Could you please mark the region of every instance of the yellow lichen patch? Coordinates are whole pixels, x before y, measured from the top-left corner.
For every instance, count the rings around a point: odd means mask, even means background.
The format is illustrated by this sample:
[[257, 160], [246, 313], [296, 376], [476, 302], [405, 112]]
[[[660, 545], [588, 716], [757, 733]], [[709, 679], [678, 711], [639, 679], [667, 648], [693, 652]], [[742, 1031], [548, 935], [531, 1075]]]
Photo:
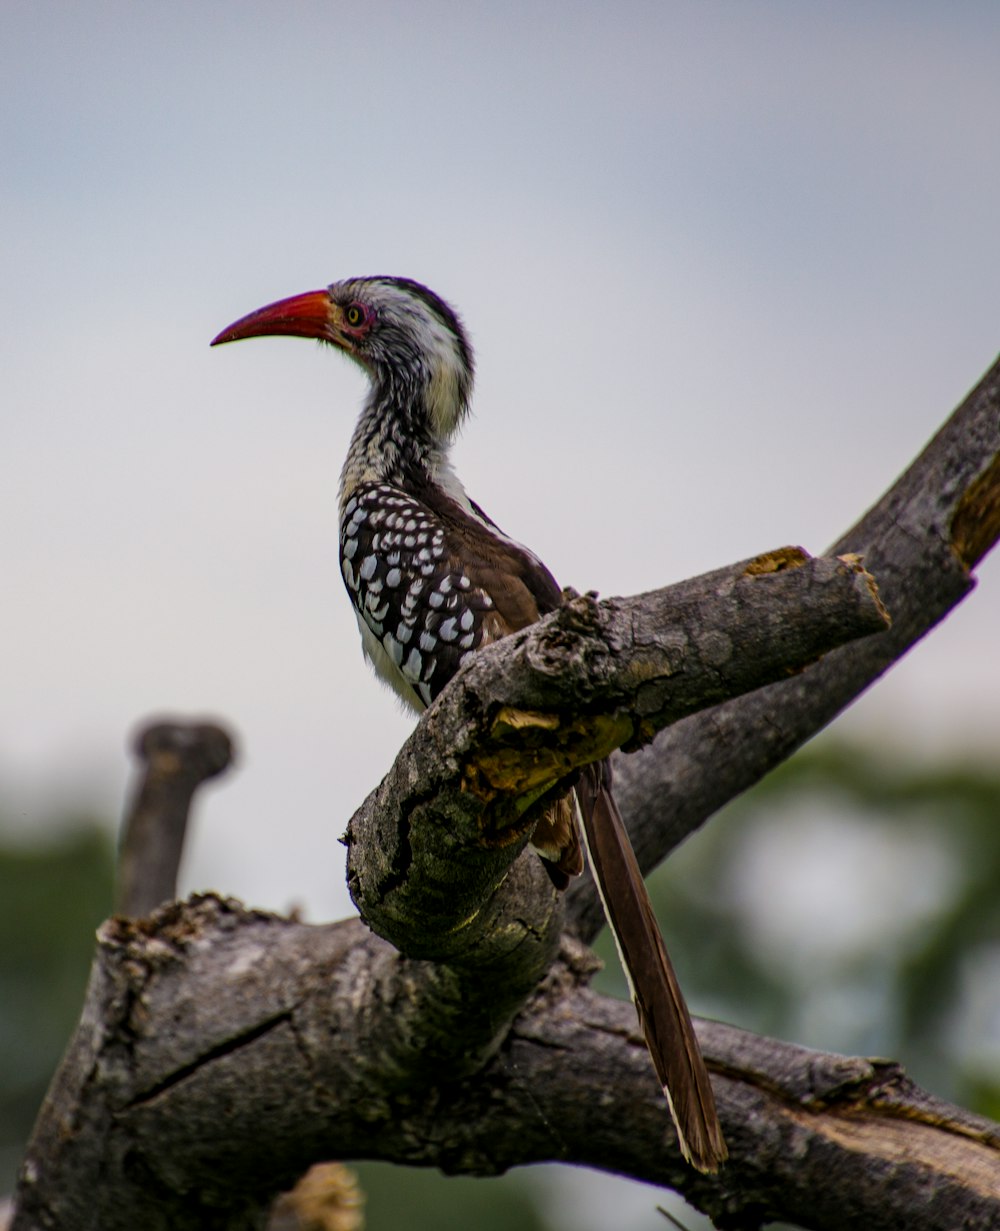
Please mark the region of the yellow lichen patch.
[[952, 547], [966, 568], [971, 570], [1000, 538], [1000, 454], [997, 454], [986, 470], [974, 480], [964, 494], [952, 519], [950, 530]]
[[747, 564], [744, 570], [744, 576], [755, 576], [772, 573], [802, 566], [812, 557], [800, 547], [786, 546], [763, 554], [756, 557]]
[[557, 715], [508, 710], [501, 712], [494, 724], [490, 746], [478, 753], [463, 772], [464, 783], [483, 799], [493, 792], [526, 795], [547, 789], [578, 767], [601, 759], [628, 740], [633, 733], [633, 722], [627, 714], [603, 715], [563, 720]]
[[542, 712], [521, 710], [511, 707], [503, 707], [496, 716], [490, 734], [495, 738], [501, 738], [514, 732], [532, 728], [544, 730], [556, 730], [559, 725], [558, 715]]
[[621, 691], [635, 694], [644, 685], [668, 679], [675, 674], [676, 669], [670, 657], [674, 654], [683, 662], [683, 654], [686, 649], [686, 638], [678, 636], [665, 650], [662, 645], [655, 645], [648, 648], [638, 645], [634, 649], [632, 656], [621, 668]]
[[553, 748], [530, 750], [523, 748], [504, 747], [495, 751], [482, 753], [476, 759], [476, 769], [494, 791], [516, 794], [527, 793], [552, 784], [569, 771], [572, 767], [558, 749]]

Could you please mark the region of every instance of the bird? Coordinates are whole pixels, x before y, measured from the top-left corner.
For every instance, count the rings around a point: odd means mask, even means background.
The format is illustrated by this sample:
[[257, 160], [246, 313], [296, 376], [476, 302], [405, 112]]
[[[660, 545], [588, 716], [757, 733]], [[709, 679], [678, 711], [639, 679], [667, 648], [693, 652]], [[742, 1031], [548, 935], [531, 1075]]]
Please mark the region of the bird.
[[[555, 611], [565, 599], [551, 572], [532, 551], [503, 532], [465, 490], [451, 463], [450, 447], [470, 410], [475, 360], [466, 328], [455, 309], [422, 283], [402, 276], [341, 279], [325, 288], [279, 300], [240, 318], [214, 337], [213, 346], [258, 336], [293, 335], [325, 342], [359, 364], [370, 384], [350, 441], [339, 484], [339, 540], [341, 573], [356, 614], [364, 653], [380, 676], [417, 715], [431, 705], [467, 656]], [[699, 1171], [715, 1174], [728, 1155], [706, 1066], [613, 792], [609, 763], [586, 766], [570, 793], [547, 808], [531, 838], [558, 891], [583, 870], [583, 844], [629, 984], [647, 1047], [673, 1120], [682, 1156]]]

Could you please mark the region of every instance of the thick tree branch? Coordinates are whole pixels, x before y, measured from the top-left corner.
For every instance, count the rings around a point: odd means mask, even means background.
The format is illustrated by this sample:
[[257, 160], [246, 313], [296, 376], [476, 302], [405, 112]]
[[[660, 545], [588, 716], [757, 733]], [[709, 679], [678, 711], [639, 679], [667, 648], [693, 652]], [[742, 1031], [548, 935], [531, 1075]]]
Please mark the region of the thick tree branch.
[[[870, 577], [853, 558], [813, 560], [797, 549], [784, 549], [655, 592], [601, 603], [578, 595], [549, 617], [473, 657], [414, 730], [386, 778], [356, 813], [348, 830], [350, 888], [365, 920], [408, 955], [477, 967], [507, 954], [511, 940], [495, 919], [496, 891], [513, 892], [506, 873], [529, 838], [538, 803], [571, 784], [577, 770], [623, 745], [638, 747], [665, 726], [726, 696], [737, 696], [802, 669], [832, 647], [886, 629], [889, 621]], [[552, 916], [548, 896], [535, 893], [516, 907], [525, 927], [544, 932]]]
[[104, 926], [82, 1021], [29, 1148], [15, 1228], [197, 1229], [260, 1227], [269, 1198], [320, 1158], [381, 1158], [470, 1174], [495, 1174], [519, 1163], [566, 1160], [629, 1174], [683, 1191], [722, 1225], [749, 1227], [777, 1217], [817, 1228], [989, 1228], [1000, 1220], [1000, 1129], [917, 1091], [893, 1064], [824, 1055], [713, 1023], [698, 1023], [733, 1158], [717, 1180], [700, 1176], [684, 1165], [630, 1005], [596, 995], [586, 986], [596, 964], [588, 951], [568, 939], [558, 961], [490, 1065], [467, 1080], [392, 1071], [386, 1042], [419, 1018], [426, 964], [413, 962], [367, 932], [358, 920], [315, 928], [205, 896], [164, 908], [147, 921], [112, 920]]
[[[974, 588], [973, 568], [1000, 538], [1000, 364], [998, 360], [906, 471], [856, 525], [829, 550], [832, 556], [855, 553], [878, 580], [879, 592], [894, 620], [889, 633], [835, 650], [800, 675], [679, 721], [634, 757], [615, 757], [616, 796], [629, 825], [640, 866], [648, 871], [717, 810], [759, 780], [827, 724], [913, 646]], [[590, 939], [603, 924], [601, 909], [589, 879], [582, 879], [568, 891], [567, 915], [579, 935]]]

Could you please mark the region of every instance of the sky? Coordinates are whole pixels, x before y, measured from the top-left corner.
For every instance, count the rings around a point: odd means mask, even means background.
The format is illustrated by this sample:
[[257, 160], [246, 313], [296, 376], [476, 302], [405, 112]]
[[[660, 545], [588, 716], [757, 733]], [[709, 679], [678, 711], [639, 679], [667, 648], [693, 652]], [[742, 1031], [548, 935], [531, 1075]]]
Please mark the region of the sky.
[[[0, 510], [4, 600], [0, 609], [0, 814], [15, 839], [33, 834], [56, 807], [118, 812], [129, 779], [128, 734], [150, 714], [217, 716], [238, 733], [239, 769], [200, 799], [181, 889], [213, 888], [279, 911], [297, 903], [315, 920], [348, 912], [341, 836], [352, 812], [389, 766], [412, 722], [367, 672], [337, 565], [336, 483], [364, 382], [336, 353], [286, 337], [209, 350], [220, 328], [259, 305], [351, 275], [395, 272], [425, 281], [462, 311], [478, 353], [476, 411], [455, 452], [467, 489], [507, 532], [531, 545], [563, 583], [608, 594], [641, 592], [790, 542], [820, 553], [879, 497], [991, 363], [999, 345], [1000, 9], [995, 4], [459, 3], [79, 5], [7, 2], [0, 17]], [[934, 752], [1000, 744], [1000, 565], [988, 558], [976, 594], [840, 721], [843, 732]]]

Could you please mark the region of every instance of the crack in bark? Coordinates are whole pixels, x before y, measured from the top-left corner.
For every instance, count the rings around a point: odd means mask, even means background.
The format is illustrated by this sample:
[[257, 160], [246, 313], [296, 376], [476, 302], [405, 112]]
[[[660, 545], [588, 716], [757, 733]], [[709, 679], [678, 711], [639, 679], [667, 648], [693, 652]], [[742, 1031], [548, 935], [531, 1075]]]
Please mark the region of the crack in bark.
[[420, 806], [423, 801], [419, 796], [408, 802], [409, 806], [401, 810], [396, 832], [398, 843], [390, 868], [384, 877], [379, 879], [376, 884], [376, 891], [382, 902], [393, 892], [405, 883], [413, 860], [413, 848], [410, 840], [411, 824], [410, 817]]
[[233, 1054], [271, 1032], [275, 1027], [292, 1021], [294, 1009], [289, 1008], [267, 1017], [245, 1032], [222, 1041], [208, 1049], [193, 1060], [181, 1066], [159, 1081], [135, 1094], [125, 1105], [126, 1109], [132, 1109], [149, 1102], [182, 1082], [200, 1070], [203, 1066], [216, 1060]]

